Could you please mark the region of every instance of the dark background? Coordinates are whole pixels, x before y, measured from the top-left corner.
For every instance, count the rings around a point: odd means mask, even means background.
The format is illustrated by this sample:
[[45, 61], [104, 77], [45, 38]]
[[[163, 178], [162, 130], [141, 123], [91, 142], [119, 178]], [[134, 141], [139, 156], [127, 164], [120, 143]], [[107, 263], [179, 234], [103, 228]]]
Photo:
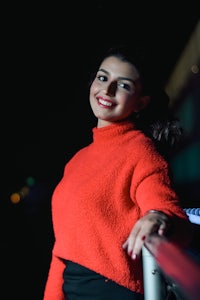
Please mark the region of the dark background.
[[[76, 151], [91, 141], [91, 128], [96, 124], [90, 110], [87, 94], [87, 86], [90, 73], [96, 58], [104, 48], [115, 43], [127, 42], [144, 46], [147, 54], [155, 67], [151, 72], [157, 72], [162, 83], [167, 81], [179, 57], [187, 43], [199, 19], [199, 8], [190, 1], [186, 6], [182, 3], [175, 7], [167, 1], [157, 5], [147, 2], [122, 1], [122, 4], [115, 1], [85, 1], [80, 3], [76, 2], [64, 5], [52, 3], [45, 4], [37, 3], [10, 3], [2, 7], [3, 23], [2, 50], [2, 82], [1, 117], [0, 121], [1, 135], [1, 198], [0, 202], [1, 246], [1, 268], [5, 293], [5, 299], [9, 300], [14, 298], [34, 300], [41, 300], [49, 266], [53, 237], [50, 206], [51, 196], [54, 188], [62, 176], [64, 165]], [[25, 186], [30, 190], [26, 196], [21, 195], [21, 200], [18, 204], [11, 203], [10, 196], [15, 192], [20, 193]], [[34, 180], [30, 185], [30, 178]]]

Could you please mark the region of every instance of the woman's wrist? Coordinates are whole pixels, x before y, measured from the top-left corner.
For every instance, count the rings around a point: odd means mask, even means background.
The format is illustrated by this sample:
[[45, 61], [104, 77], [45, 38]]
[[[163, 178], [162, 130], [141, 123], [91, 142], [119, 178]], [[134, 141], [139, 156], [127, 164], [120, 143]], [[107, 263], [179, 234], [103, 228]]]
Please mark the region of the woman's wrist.
[[161, 221], [165, 221], [167, 224], [169, 222], [170, 218], [163, 212], [159, 210], [157, 210], [151, 209], [153, 210], [149, 210], [144, 214], [147, 215], [152, 214], [156, 214], [163, 220]]

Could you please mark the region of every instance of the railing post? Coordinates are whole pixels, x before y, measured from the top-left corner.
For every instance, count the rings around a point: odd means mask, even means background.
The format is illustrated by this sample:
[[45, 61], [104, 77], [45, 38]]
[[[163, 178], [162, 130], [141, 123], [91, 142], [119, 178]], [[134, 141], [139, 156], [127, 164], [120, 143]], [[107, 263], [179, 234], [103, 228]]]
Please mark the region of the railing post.
[[165, 282], [160, 270], [153, 256], [145, 246], [143, 246], [142, 251], [143, 274], [144, 288], [144, 300], [161, 300], [166, 299], [166, 294], [167, 294]]

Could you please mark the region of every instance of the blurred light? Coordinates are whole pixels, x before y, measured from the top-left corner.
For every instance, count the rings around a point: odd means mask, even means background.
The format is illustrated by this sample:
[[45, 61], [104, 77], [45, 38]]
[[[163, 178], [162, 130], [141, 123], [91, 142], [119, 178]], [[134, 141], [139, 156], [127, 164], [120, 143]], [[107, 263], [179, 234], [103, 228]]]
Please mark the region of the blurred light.
[[28, 178], [27, 176], [26, 182], [28, 186], [33, 186], [35, 183], [35, 179], [33, 177], [29, 176]]
[[191, 69], [192, 73], [197, 74], [199, 72], [199, 68], [196, 64], [192, 66]]
[[30, 187], [32, 187], [35, 183], [35, 181], [33, 177], [28, 177], [26, 180], [27, 185], [23, 186], [18, 192], [12, 193], [10, 197], [10, 201], [15, 204], [19, 203], [20, 201], [29, 195], [30, 191]]
[[10, 199], [12, 203], [16, 204], [20, 202], [21, 198], [19, 193], [13, 193], [12, 195], [11, 193]]
[[19, 193], [20, 193], [22, 199], [23, 198], [27, 196], [29, 192], [29, 188], [26, 186], [22, 187], [22, 188]]

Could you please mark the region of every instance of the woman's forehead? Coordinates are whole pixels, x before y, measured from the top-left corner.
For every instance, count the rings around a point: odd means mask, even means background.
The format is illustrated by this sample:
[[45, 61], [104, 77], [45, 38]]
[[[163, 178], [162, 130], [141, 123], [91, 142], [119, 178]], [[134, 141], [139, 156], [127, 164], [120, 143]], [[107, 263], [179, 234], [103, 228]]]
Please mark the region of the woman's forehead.
[[138, 71], [134, 65], [126, 61], [123, 61], [119, 58], [114, 56], [110, 56], [106, 58], [102, 61], [102, 62], [99, 69], [102, 69], [109, 73], [114, 74], [119, 76], [117, 77], [126, 77], [131, 78], [134, 80], [138, 79], [139, 77], [139, 73]]

